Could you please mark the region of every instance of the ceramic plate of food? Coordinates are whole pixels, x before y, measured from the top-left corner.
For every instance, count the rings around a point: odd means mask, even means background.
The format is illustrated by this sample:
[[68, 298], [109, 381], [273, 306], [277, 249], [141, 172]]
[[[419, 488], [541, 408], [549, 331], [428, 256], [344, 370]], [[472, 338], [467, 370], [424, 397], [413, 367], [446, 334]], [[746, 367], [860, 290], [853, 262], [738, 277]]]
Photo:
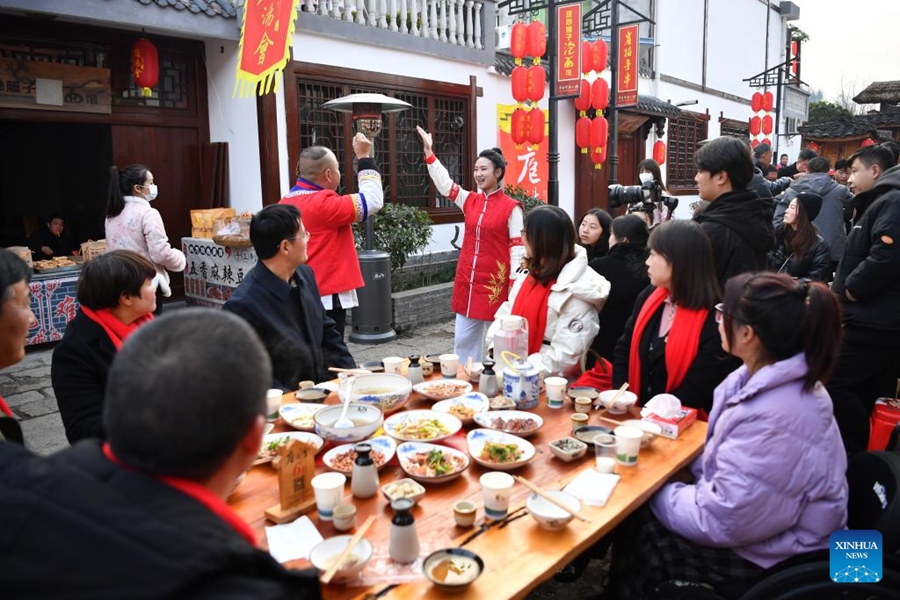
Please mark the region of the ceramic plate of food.
[[409, 498], [415, 504], [419, 502], [425, 495], [425, 488], [411, 478], [404, 478], [384, 485], [381, 490], [385, 497], [390, 501], [400, 498]]
[[400, 441], [413, 441], [432, 442], [446, 438], [454, 434], [462, 428], [462, 423], [458, 418], [448, 413], [431, 410], [411, 410], [395, 414], [385, 420], [383, 426], [385, 433]]
[[526, 437], [535, 433], [543, 426], [543, 418], [531, 412], [510, 410], [502, 411], [489, 411], [475, 414], [474, 419], [477, 424], [482, 427], [516, 435]]
[[397, 447], [397, 455], [402, 469], [409, 477], [423, 483], [437, 483], [449, 481], [459, 476], [469, 466], [469, 459], [466, 454], [455, 449], [440, 445], [418, 442], [406, 442]]
[[495, 470], [511, 470], [522, 466], [529, 462], [535, 455], [535, 448], [531, 443], [517, 436], [490, 429], [476, 429], [469, 432], [467, 436], [468, 450], [471, 457], [479, 464], [487, 468]]
[[486, 396], [478, 392], [471, 392], [462, 396], [447, 400], [439, 401], [432, 406], [432, 410], [440, 412], [448, 413], [458, 418], [464, 424], [468, 424], [472, 422], [476, 413], [483, 412], [488, 410], [489, 402]]
[[292, 438], [315, 447], [317, 454], [324, 444], [324, 440], [320, 437], [312, 433], [302, 432], [288, 432], [264, 435], [258, 458], [254, 463], [259, 464], [271, 461], [278, 453], [278, 449], [282, 446], [286, 445]]
[[472, 387], [470, 383], [456, 379], [435, 379], [415, 385], [412, 389], [431, 400], [441, 400], [450, 399], [467, 394], [472, 391]]
[[[323, 455], [322, 460], [327, 467], [335, 471], [350, 475], [356, 458], [355, 444], [362, 442], [354, 442], [334, 447]], [[364, 441], [372, 446], [371, 456], [375, 462], [376, 468], [381, 469], [393, 458], [396, 450], [396, 442], [388, 436], [379, 436]]]
[[313, 415], [320, 410], [326, 408], [326, 404], [312, 403], [295, 403], [291, 404], [282, 405], [279, 410], [279, 414], [287, 424], [296, 429], [303, 431], [313, 431], [314, 427]]

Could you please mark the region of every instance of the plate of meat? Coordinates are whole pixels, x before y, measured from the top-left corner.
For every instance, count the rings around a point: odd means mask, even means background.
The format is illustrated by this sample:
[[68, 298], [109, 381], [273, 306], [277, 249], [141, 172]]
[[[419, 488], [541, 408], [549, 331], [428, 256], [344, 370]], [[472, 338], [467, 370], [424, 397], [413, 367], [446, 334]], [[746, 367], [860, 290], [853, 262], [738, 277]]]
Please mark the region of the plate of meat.
[[474, 414], [474, 420], [481, 427], [509, 433], [523, 437], [529, 436], [537, 432], [543, 425], [543, 418], [533, 413], [524, 411], [508, 410], [499, 411], [495, 410]]
[[[325, 453], [322, 458], [324, 464], [329, 468], [347, 475], [351, 475], [356, 456], [355, 445], [361, 442], [356, 442], [338, 446]], [[372, 451], [370, 455], [373, 459], [378, 470], [384, 467], [394, 456], [396, 449], [396, 442], [388, 436], [379, 436], [364, 441], [372, 446]]]

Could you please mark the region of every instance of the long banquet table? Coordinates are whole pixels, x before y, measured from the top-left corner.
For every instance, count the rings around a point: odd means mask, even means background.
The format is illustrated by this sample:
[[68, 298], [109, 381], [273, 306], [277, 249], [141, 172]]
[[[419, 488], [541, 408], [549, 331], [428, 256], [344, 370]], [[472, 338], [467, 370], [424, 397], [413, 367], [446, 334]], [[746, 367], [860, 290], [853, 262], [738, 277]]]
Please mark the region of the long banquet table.
[[[426, 484], [426, 497], [412, 510], [421, 539], [447, 537], [455, 547], [465, 542], [464, 547], [477, 553], [486, 564], [483, 574], [465, 591], [452, 595], [457, 598], [521, 598], [608, 533], [649, 498], [671, 476], [701, 453], [706, 435], [706, 423], [696, 422], [676, 440], [658, 437], [650, 448], [641, 450], [637, 465], [630, 467], [617, 466], [621, 478], [605, 507], [582, 506], [582, 512], [591, 522], [571, 521], [563, 531], [551, 532], [541, 529], [531, 516], [509, 520], [502, 528], [497, 525], [480, 529], [484, 516], [479, 477], [489, 470], [472, 461], [461, 477], [443, 484]], [[549, 490], [560, 489], [584, 469], [593, 468], [594, 458], [592, 447], [584, 458], [566, 464], [550, 454], [549, 441], [571, 434], [572, 403], [568, 399], [563, 409], [549, 409], [543, 397], [534, 412], [544, 418], [544, 426], [528, 439], [536, 447], [536, 455], [527, 465], [512, 471]], [[267, 548], [264, 527], [273, 525], [263, 517], [265, 509], [278, 503], [278, 493], [275, 471], [269, 464], [254, 466], [229, 500], [230, 505], [254, 528], [260, 548]], [[323, 597], [330, 599], [381, 597], [395, 599], [443, 597], [444, 593], [423, 579], [394, 586], [352, 587], [336, 584], [323, 586]], [[371, 514], [378, 516], [366, 536], [376, 548], [387, 546], [392, 512], [383, 494], [364, 500], [351, 497], [349, 475], [343, 500], [357, 506], [359, 525]], [[452, 505], [460, 499], [472, 500], [478, 508], [479, 519], [475, 528], [461, 529], [454, 523]], [[394, 459], [379, 472], [382, 485], [406, 476]], [[329, 521], [320, 520], [314, 509], [309, 516], [325, 539], [340, 534]], [[522, 484], [515, 484], [512, 494], [510, 512], [522, 507], [529, 492]], [[433, 402], [414, 392], [405, 409], [429, 409]], [[465, 452], [465, 438], [455, 437], [444, 442]], [[287, 563], [288, 568], [307, 568], [310, 563], [300, 560]], [[279, 420], [274, 431], [293, 431], [288, 425]], [[292, 392], [283, 396], [283, 403], [297, 402]], [[592, 412], [590, 425], [603, 425]], [[338, 403], [336, 394], [331, 394], [325, 403]], [[464, 427], [463, 432], [479, 426], [473, 424]], [[317, 472], [326, 471], [325, 466], [317, 466]]]

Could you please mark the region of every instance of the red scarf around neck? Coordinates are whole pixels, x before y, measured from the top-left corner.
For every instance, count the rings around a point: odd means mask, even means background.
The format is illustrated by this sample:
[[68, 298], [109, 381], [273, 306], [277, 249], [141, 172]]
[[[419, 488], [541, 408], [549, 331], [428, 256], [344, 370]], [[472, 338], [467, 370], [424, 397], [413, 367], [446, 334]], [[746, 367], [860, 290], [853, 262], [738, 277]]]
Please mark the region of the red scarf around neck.
[[[701, 331], [709, 313], [708, 309], [690, 309], [678, 307], [670, 330], [668, 334], [665, 349], [665, 362], [667, 374], [666, 392], [670, 392], [680, 386], [687, 372], [698, 353]], [[640, 345], [644, 330], [650, 320], [663, 304], [669, 295], [668, 289], [656, 288], [641, 307], [633, 331], [629, 356], [629, 378], [630, 388], [640, 398], [642, 394]], [[649, 398], [642, 399], [645, 403]]]
[[150, 321], [153, 319], [152, 312], [142, 316], [130, 324], [126, 324], [121, 321], [112, 314], [111, 309], [102, 309], [95, 311], [84, 306], [80, 308], [86, 316], [101, 326], [115, 347], [117, 351], [119, 350], [126, 339], [130, 335], [141, 325]]
[[551, 290], [556, 281], [552, 281], [546, 286], [542, 285], [532, 276], [528, 275], [517, 295], [510, 314], [524, 317], [528, 321], [529, 332], [528, 351], [529, 355], [539, 352], [543, 341], [546, 328], [548, 311], [548, 301]]

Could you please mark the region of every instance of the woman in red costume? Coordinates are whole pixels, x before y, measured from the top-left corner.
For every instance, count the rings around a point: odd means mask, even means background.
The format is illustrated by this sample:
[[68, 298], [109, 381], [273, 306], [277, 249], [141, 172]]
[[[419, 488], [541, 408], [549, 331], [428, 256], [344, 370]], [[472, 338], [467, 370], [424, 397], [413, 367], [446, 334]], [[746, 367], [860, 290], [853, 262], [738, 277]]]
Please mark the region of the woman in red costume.
[[422, 141], [429, 173], [439, 194], [451, 200], [463, 211], [465, 219], [464, 237], [456, 273], [451, 307], [456, 314], [454, 351], [464, 363], [470, 356], [473, 361], [482, 361], [486, 328], [493, 321], [495, 312], [507, 299], [510, 285], [520, 264], [524, 251], [521, 235], [523, 224], [523, 212], [520, 204], [503, 192], [502, 185], [506, 164], [500, 150], [495, 148], [482, 151], [474, 164], [474, 177], [478, 190], [474, 192], [464, 190], [452, 180], [447, 170], [437, 159], [432, 150], [432, 136], [420, 127], [416, 127]]

